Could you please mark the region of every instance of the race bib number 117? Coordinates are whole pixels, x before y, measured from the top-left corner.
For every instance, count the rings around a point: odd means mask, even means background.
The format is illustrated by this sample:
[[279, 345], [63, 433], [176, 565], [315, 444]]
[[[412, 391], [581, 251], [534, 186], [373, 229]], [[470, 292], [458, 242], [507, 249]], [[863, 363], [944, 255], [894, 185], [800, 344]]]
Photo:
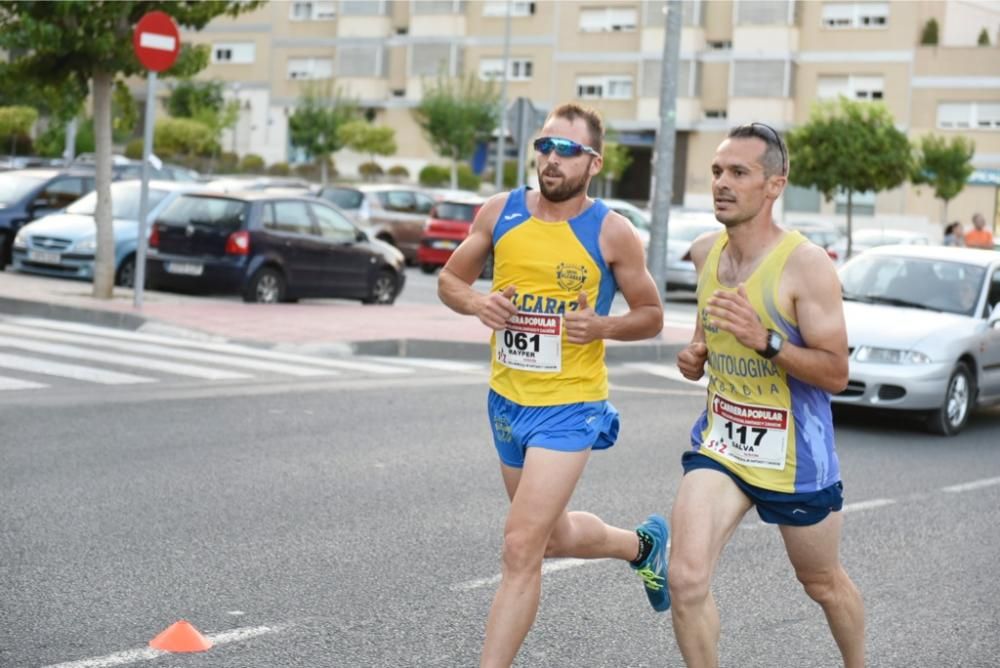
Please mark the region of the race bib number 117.
[[779, 470], [784, 469], [786, 460], [788, 421], [788, 410], [781, 408], [733, 402], [716, 393], [711, 400], [711, 429], [702, 446], [736, 463], [747, 466]]

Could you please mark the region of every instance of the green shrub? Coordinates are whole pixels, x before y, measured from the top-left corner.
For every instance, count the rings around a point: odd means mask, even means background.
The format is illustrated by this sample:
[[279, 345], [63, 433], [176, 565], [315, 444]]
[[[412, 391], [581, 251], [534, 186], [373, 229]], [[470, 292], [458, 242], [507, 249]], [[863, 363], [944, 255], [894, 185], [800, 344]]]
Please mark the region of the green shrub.
[[367, 180], [372, 180], [384, 174], [384, 170], [377, 162], [372, 161], [370, 162], [362, 163], [358, 169], [360, 175]]
[[239, 162], [239, 156], [233, 152], [223, 152], [218, 156], [217, 165], [217, 170], [221, 173], [231, 173], [237, 170]]
[[[459, 188], [466, 190], [478, 191], [481, 181], [480, 177], [474, 173], [469, 165], [463, 163], [458, 165], [457, 175]], [[450, 182], [450, 173], [449, 175], [449, 184]]]
[[134, 138], [127, 143], [123, 154], [130, 159], [141, 160], [142, 158], [144, 142], [142, 138]]
[[265, 163], [264, 159], [259, 155], [250, 153], [241, 157], [238, 167], [239, 172], [257, 174], [264, 171]]
[[920, 41], [921, 45], [937, 45], [939, 41], [939, 28], [938, 23], [935, 18], [930, 18], [925, 24], [922, 32]]
[[419, 172], [418, 179], [420, 185], [427, 187], [440, 187], [447, 186], [450, 182], [450, 171], [448, 167], [437, 165], [427, 165]]
[[154, 131], [154, 151], [158, 157], [167, 159], [182, 155], [191, 156], [197, 155], [208, 156], [217, 150], [218, 146], [212, 131], [208, 126], [195, 120], [184, 118], [166, 118], [157, 122]]
[[280, 162], [270, 165], [267, 169], [268, 174], [276, 176], [288, 176], [291, 172], [289, 165], [285, 162]]
[[402, 181], [408, 179], [410, 175], [408, 170], [405, 166], [399, 165], [394, 165], [389, 168], [387, 172], [388, 176], [398, 181]]

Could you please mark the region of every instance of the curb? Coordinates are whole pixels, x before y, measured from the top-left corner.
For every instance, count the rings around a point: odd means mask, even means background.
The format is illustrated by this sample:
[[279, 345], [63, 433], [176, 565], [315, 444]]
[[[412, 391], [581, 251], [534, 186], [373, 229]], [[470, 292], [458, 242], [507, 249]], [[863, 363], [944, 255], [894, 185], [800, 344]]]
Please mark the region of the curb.
[[0, 312], [11, 315], [32, 316], [50, 318], [135, 331], [148, 322], [147, 318], [130, 313], [81, 308], [44, 302], [17, 299], [6, 297], [0, 297]]
[[[482, 361], [490, 358], [490, 347], [488, 343], [427, 340], [423, 339], [388, 339], [380, 340], [356, 342], [349, 344], [355, 354], [394, 357], [408, 357], [446, 359], [460, 361]], [[670, 344], [655, 342], [629, 344], [613, 344], [605, 346], [605, 362], [610, 363], [645, 361], [666, 361], [673, 362], [678, 352], [684, 348], [686, 344]]]

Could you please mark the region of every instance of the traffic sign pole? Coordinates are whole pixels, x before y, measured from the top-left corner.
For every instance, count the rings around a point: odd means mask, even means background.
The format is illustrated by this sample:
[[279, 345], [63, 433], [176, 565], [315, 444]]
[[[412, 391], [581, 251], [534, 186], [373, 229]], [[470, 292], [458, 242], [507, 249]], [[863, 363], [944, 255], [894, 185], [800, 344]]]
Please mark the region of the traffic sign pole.
[[148, 192], [150, 164], [154, 134], [157, 72], [168, 70], [176, 60], [180, 50], [180, 39], [177, 26], [169, 15], [161, 11], [153, 11], [143, 16], [133, 30], [133, 46], [137, 58], [148, 70], [143, 149], [142, 158], [140, 199], [137, 246], [133, 287], [134, 308], [142, 308], [146, 269], [146, 257], [148, 248], [149, 206]]
[[142, 305], [145, 280], [148, 231], [148, 216], [149, 212], [148, 201], [148, 191], [151, 148], [153, 144], [153, 132], [155, 117], [155, 91], [157, 80], [157, 71], [149, 71], [147, 81], [147, 88], [142, 159], [140, 199], [138, 230], [138, 242], [136, 254], [134, 278], [134, 307], [141, 309]]

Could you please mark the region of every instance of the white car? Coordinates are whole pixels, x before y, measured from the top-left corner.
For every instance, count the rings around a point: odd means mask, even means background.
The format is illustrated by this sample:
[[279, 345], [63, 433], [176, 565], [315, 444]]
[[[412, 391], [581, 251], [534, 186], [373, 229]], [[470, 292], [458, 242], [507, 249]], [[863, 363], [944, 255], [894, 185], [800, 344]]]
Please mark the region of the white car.
[[835, 403], [925, 413], [930, 430], [945, 435], [955, 435], [964, 427], [973, 408], [1000, 401], [1000, 252], [937, 246], [877, 246], [857, 256], [840, 268], [850, 359], [849, 383], [845, 390], [832, 398]]
[[[930, 238], [925, 234], [909, 230], [895, 229], [864, 229], [855, 230], [851, 236], [852, 242], [851, 257], [874, 247], [889, 245], [913, 245], [926, 246], [931, 244]], [[845, 235], [844, 237], [829, 247], [827, 251], [832, 251], [841, 262], [847, 260], [847, 239]]]

